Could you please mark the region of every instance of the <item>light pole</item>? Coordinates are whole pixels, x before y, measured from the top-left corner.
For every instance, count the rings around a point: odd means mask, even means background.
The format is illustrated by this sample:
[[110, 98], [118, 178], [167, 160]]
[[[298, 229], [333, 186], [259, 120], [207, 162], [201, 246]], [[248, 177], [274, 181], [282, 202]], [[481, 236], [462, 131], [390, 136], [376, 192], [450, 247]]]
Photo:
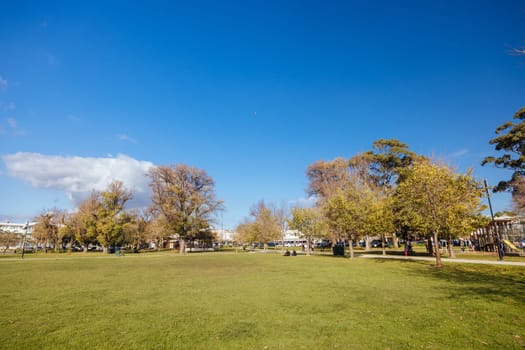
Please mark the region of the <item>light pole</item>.
[[30, 222], [26, 222], [26, 223], [23, 228], [24, 229], [24, 233], [22, 241], [22, 253], [21, 257], [23, 260], [24, 256], [25, 250], [25, 245], [26, 239], [29, 223]]
[[487, 196], [490, 211], [491, 217], [491, 222], [493, 230], [492, 237], [493, 235], [494, 246], [495, 252], [498, 253], [501, 261], [502, 259], [499, 249], [500, 251], [499, 244], [499, 236], [496, 223], [495, 222], [492, 205], [487, 181], [485, 178], [484, 183], [484, 185]]

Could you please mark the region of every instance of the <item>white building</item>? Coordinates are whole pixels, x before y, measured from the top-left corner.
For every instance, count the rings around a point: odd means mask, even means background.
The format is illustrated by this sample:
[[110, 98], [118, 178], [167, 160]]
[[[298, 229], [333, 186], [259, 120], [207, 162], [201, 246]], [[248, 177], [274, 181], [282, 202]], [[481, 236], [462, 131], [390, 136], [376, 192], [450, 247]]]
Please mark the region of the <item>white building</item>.
[[27, 238], [29, 238], [32, 234], [34, 230], [34, 226], [36, 225], [36, 222], [20, 223], [4, 222], [0, 222], [0, 233], [2, 232], [13, 233], [18, 235], [22, 235], [27, 234]]

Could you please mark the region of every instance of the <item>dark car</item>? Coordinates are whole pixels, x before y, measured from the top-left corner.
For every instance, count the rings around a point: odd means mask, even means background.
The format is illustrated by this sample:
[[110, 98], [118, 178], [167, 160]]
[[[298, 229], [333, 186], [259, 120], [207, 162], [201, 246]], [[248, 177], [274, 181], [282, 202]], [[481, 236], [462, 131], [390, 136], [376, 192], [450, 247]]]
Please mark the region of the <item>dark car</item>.
[[[371, 247], [375, 248], [379, 248], [383, 246], [383, 244], [382, 240], [372, 240], [371, 243]], [[384, 245], [385, 243], [385, 247], [388, 247], [388, 244], [385, 240]]]

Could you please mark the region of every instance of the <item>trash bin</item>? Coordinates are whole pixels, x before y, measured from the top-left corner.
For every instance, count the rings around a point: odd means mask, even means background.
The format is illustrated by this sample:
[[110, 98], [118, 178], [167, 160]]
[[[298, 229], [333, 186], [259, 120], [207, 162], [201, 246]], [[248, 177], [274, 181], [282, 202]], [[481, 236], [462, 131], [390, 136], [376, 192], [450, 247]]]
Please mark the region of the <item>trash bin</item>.
[[343, 244], [337, 244], [333, 246], [333, 255], [336, 256], [344, 256], [344, 248], [345, 248]]

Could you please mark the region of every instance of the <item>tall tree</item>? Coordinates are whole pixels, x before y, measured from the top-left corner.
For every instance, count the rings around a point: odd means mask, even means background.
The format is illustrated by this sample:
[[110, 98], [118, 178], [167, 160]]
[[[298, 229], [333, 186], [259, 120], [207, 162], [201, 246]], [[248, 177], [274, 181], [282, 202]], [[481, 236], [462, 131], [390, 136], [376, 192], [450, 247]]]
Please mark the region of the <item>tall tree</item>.
[[129, 218], [125, 215], [124, 210], [126, 202], [132, 198], [132, 193], [125, 188], [122, 182], [118, 181], [114, 181], [108, 185], [108, 189], [100, 193], [100, 204], [98, 208], [96, 226], [98, 235], [97, 238], [98, 241], [103, 247], [106, 254], [109, 246], [123, 244], [125, 241], [124, 226]]
[[513, 171], [511, 178], [507, 180], [500, 181], [494, 189], [495, 192], [508, 191], [512, 193], [514, 203], [519, 208], [522, 204], [522, 199], [525, 195], [523, 186], [521, 185], [525, 174], [525, 106], [514, 114], [514, 121], [507, 121], [496, 129], [497, 137], [489, 141], [490, 144], [495, 145], [495, 150], [504, 153], [498, 157], [489, 156], [482, 161], [481, 165], [493, 164], [497, 167]]
[[281, 227], [274, 208], [265, 204], [264, 200], [260, 200], [251, 208], [250, 213], [253, 219], [251, 230], [257, 242], [262, 242], [265, 250], [266, 250], [269, 242], [279, 240], [281, 236]]
[[84, 252], [88, 252], [88, 245], [97, 242], [98, 231], [97, 230], [97, 218], [101, 204], [100, 201], [100, 193], [93, 190], [89, 197], [80, 204], [76, 213], [72, 214], [67, 218], [66, 223], [67, 227], [73, 232], [75, 240], [83, 247]]
[[222, 208], [222, 201], [216, 199], [213, 179], [203, 170], [180, 164], [171, 167], [167, 166], [159, 166], [151, 169], [148, 174], [151, 179], [150, 186], [152, 190], [152, 209], [161, 214], [165, 220], [165, 230], [170, 234], [179, 236], [180, 252], [185, 253], [186, 249], [185, 242], [193, 236], [197, 235], [200, 230], [208, 228], [212, 221], [212, 215]]
[[309, 196], [315, 196], [322, 200], [326, 199], [340, 190], [345, 188], [348, 181], [348, 175], [349, 177], [348, 169], [349, 165], [347, 160], [342, 158], [337, 158], [331, 161], [318, 161], [308, 167], [306, 172], [309, 182], [307, 192]]
[[[406, 177], [396, 189], [395, 199], [396, 214], [405, 225], [416, 228], [423, 233], [430, 233], [436, 248], [440, 238], [445, 238], [449, 233], [464, 232], [465, 228], [472, 222], [472, 218], [478, 216], [482, 209], [481, 200], [482, 193], [480, 184], [471, 177], [470, 172], [463, 174], [456, 173], [450, 168], [444, 165], [434, 164], [429, 161], [423, 161], [415, 164], [411, 170], [406, 172]], [[442, 263], [439, 249], [435, 248], [436, 267], [442, 267]]]
[[[394, 187], [398, 182], [403, 169], [412, 165], [415, 160], [421, 157], [408, 149], [408, 145], [395, 139], [380, 139], [373, 142], [372, 146], [373, 150], [365, 152], [361, 157], [366, 157], [369, 161], [369, 174], [371, 178], [377, 186], [387, 189]], [[349, 161], [351, 165], [356, 165], [356, 156]]]

